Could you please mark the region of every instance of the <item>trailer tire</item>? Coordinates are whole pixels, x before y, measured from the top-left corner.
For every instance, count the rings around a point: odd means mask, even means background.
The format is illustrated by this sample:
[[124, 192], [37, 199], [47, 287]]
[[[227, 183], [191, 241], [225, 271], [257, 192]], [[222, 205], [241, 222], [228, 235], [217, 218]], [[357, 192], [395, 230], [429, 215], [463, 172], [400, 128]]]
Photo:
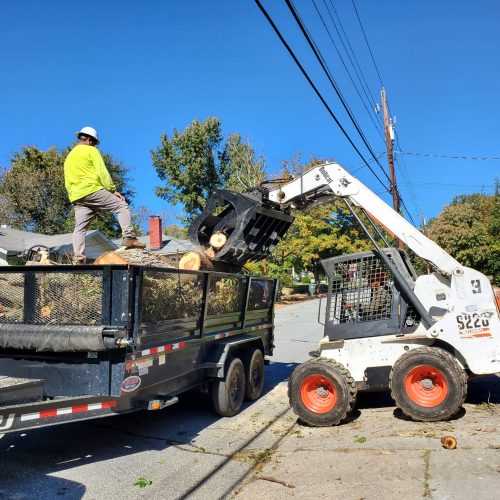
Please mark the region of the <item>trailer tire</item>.
[[214, 380], [211, 385], [211, 395], [214, 409], [220, 416], [230, 417], [235, 415], [240, 411], [243, 401], [245, 393], [245, 371], [242, 361], [238, 358], [232, 358], [228, 360], [225, 378], [221, 380]]
[[331, 426], [339, 424], [345, 420], [351, 412], [355, 404], [357, 392], [354, 380], [347, 369], [341, 364], [331, 359], [323, 358], [315, 358], [299, 365], [291, 375], [288, 386], [288, 393], [290, 405], [299, 418], [304, 422], [312, 426]]
[[264, 382], [264, 357], [260, 349], [257, 348], [249, 352], [249, 355], [245, 364], [246, 372], [245, 399], [248, 401], [254, 401], [258, 399], [262, 393]]
[[464, 370], [453, 355], [442, 349], [431, 347], [422, 347], [410, 351], [402, 355], [395, 363], [391, 371], [390, 380], [391, 396], [404, 414], [417, 421], [429, 422], [449, 419], [459, 411], [463, 404], [467, 393], [467, 376]]

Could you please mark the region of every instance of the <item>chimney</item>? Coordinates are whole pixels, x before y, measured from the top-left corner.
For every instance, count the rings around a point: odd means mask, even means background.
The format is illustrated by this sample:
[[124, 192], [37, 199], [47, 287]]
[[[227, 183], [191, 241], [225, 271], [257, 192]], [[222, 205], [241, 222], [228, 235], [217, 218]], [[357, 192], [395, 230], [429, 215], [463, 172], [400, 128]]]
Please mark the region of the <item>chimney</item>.
[[150, 250], [154, 251], [155, 250], [160, 250], [162, 246], [162, 227], [161, 218], [158, 216], [149, 216], [149, 230], [150, 246]]

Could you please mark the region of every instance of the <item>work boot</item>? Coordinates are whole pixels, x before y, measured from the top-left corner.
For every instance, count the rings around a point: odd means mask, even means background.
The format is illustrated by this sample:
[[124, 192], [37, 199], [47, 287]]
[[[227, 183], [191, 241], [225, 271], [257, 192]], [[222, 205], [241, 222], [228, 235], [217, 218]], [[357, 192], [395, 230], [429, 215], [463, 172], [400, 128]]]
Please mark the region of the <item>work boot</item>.
[[124, 246], [128, 248], [134, 248], [143, 249], [147, 246], [145, 244], [141, 242], [136, 238], [124, 238], [122, 244]]

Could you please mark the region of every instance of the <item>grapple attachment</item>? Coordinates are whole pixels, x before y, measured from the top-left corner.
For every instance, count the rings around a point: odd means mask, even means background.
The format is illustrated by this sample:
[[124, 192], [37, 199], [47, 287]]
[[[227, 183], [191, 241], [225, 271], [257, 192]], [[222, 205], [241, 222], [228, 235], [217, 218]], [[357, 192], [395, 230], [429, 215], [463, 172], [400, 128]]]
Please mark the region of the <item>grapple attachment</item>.
[[224, 190], [217, 190], [208, 201], [204, 210], [201, 215], [194, 219], [189, 229], [189, 238], [192, 243], [200, 248], [211, 260], [225, 262], [239, 266], [243, 266], [247, 261], [258, 261], [267, 257], [273, 250], [293, 222], [294, 217], [272, 206], [271, 202], [263, 200], [261, 192], [253, 192], [249, 194], [242, 194]]

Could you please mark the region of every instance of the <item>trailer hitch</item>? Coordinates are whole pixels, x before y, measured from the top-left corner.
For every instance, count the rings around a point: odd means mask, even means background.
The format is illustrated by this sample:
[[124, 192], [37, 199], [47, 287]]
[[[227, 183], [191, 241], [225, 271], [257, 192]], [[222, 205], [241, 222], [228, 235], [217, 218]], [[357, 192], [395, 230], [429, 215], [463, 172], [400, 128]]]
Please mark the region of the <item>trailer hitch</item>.
[[294, 220], [293, 216], [280, 210], [278, 205], [267, 200], [262, 190], [256, 190], [249, 193], [237, 193], [226, 190], [217, 190], [209, 199], [203, 211], [190, 225], [188, 235], [191, 242], [201, 250], [203, 254], [214, 261], [221, 261], [242, 267], [247, 261], [258, 261], [266, 258], [274, 249]]

